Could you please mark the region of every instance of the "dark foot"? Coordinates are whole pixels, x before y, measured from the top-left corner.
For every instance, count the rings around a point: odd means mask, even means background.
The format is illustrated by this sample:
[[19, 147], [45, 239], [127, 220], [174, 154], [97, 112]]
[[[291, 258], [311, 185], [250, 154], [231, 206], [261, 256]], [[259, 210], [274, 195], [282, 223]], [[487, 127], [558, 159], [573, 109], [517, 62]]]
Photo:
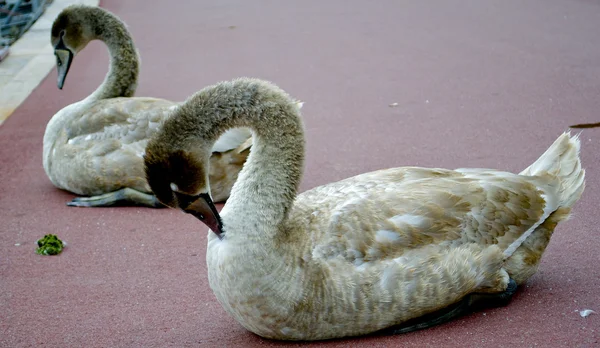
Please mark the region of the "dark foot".
[[472, 312], [475, 312], [490, 308], [500, 307], [507, 306], [510, 302], [517, 290], [517, 286], [516, 282], [512, 279], [510, 279], [507, 288], [504, 292], [496, 294], [484, 293], [476, 293], [470, 294], [467, 298], [469, 301], [469, 306]]
[[382, 330], [380, 334], [401, 334], [428, 328], [448, 322], [459, 317], [489, 308], [499, 307], [508, 305], [508, 304], [517, 290], [517, 283], [512, 279], [510, 279], [507, 288], [504, 292], [496, 294], [482, 293], [477, 293], [469, 294], [459, 302], [437, 311], [418, 318], [412, 319], [398, 326]]
[[77, 197], [67, 203], [68, 206], [83, 207], [98, 207], [131, 206], [142, 206], [156, 208], [161, 208], [165, 207], [154, 195], [142, 192], [129, 188], [125, 188], [120, 190], [95, 196], [87, 197]]

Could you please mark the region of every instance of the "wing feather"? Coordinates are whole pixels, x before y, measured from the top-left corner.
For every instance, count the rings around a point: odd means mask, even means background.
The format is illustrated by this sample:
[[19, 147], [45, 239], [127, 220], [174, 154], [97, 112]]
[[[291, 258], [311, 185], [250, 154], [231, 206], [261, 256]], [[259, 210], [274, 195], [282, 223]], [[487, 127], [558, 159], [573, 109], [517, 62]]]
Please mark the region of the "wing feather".
[[378, 260], [398, 258], [408, 251], [434, 244], [446, 246], [474, 243], [485, 245], [498, 245], [503, 251], [525, 233], [533, 229], [545, 220], [554, 207], [547, 204], [545, 188], [540, 186], [537, 178], [484, 169], [465, 172], [448, 170], [405, 167], [372, 172], [308, 191], [298, 196], [291, 220], [305, 224], [304, 228], [313, 237], [306, 250], [312, 258], [327, 259], [341, 257], [354, 264]]

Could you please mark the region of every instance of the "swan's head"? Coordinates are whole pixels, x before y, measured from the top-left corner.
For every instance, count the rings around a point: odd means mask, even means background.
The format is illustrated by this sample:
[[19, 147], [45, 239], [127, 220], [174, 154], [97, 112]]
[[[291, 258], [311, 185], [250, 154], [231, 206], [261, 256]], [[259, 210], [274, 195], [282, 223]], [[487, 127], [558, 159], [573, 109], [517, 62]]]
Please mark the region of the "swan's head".
[[210, 195], [208, 176], [208, 159], [203, 160], [200, 154], [182, 150], [172, 151], [157, 141], [151, 141], [146, 148], [146, 153], [144, 157], [146, 177], [151, 189], [161, 203], [173, 208], [177, 208], [193, 215], [204, 223], [220, 238], [223, 231], [222, 221]]
[[90, 20], [87, 6], [71, 6], [66, 8], [58, 15], [53, 24], [51, 32], [51, 43], [53, 47], [56, 58], [56, 63], [58, 75], [58, 80], [57, 82], [58, 88], [62, 89], [65, 80], [74, 56], [84, 48], [93, 39], [94, 35], [88, 24]]

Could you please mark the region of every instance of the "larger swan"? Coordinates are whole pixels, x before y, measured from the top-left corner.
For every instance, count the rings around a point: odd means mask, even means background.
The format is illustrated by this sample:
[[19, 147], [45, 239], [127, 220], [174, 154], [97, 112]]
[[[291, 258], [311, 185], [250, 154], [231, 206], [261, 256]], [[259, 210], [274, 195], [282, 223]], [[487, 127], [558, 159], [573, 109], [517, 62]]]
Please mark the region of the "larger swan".
[[[43, 141], [43, 165], [46, 173], [54, 185], [77, 194], [93, 197], [78, 197], [67, 204], [73, 206], [105, 206], [125, 203], [156, 207], [162, 206], [151, 192], [145, 178], [143, 167], [143, 155], [148, 140], [177, 104], [163, 99], [151, 98], [133, 98], [138, 82], [139, 58], [130, 34], [123, 22], [113, 14], [101, 8], [74, 4], [64, 9], [54, 21], [51, 33], [51, 42], [55, 50], [58, 75], [58, 87], [62, 89], [73, 58], [92, 40], [102, 40], [107, 44], [110, 54], [110, 69], [103, 83], [86, 99], [63, 108], [48, 122]], [[248, 129], [235, 129], [225, 134], [212, 149], [210, 178], [214, 185], [213, 191], [217, 201], [225, 201], [248, 154], [252, 142]]]
[[[584, 190], [584, 172], [579, 161], [579, 139], [566, 133], [558, 138], [542, 156], [520, 174], [484, 169], [460, 169], [454, 170], [408, 167], [374, 171], [297, 194], [303, 168], [305, 140], [299, 110], [287, 94], [271, 83], [254, 79], [238, 79], [205, 88], [175, 109], [172, 117], [148, 144], [145, 161], [148, 182], [160, 201], [169, 206], [182, 209], [203, 221], [214, 233], [209, 232], [206, 256], [210, 286], [223, 307], [248, 330], [267, 338], [290, 340], [313, 340], [366, 334], [394, 326], [439, 310], [443, 315], [428, 318], [426, 324], [452, 317], [455, 309], [443, 310], [475, 293], [510, 297], [517, 286], [534, 274], [557, 223], [565, 219]], [[210, 150], [217, 137], [231, 127], [248, 127], [253, 130], [254, 144], [228, 200], [219, 215], [210, 198]]]

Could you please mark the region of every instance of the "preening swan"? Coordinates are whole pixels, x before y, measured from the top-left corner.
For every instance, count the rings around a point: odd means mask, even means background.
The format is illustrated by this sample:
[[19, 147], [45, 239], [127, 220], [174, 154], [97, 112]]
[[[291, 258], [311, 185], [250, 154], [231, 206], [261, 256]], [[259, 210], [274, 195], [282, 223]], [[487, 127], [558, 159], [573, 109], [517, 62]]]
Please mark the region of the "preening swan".
[[[207, 262], [210, 285], [219, 302], [245, 328], [263, 337], [287, 340], [312, 340], [361, 335], [400, 325], [429, 314], [425, 322], [411, 328], [425, 327], [454, 317], [478, 299], [493, 301], [510, 299], [516, 287], [534, 274], [556, 225], [567, 217], [584, 190], [584, 171], [580, 165], [578, 137], [564, 133], [530, 166], [519, 174], [487, 169], [447, 169], [407, 167], [382, 170], [363, 174], [297, 194], [303, 168], [305, 139], [299, 109], [290, 96], [272, 83], [255, 79], [243, 78], [205, 88], [174, 109], [172, 116], [149, 142], [144, 156], [148, 183], [159, 200], [167, 205], [193, 214], [213, 231], [208, 233]], [[210, 163], [211, 149], [220, 134], [233, 127], [246, 127], [252, 130], [254, 142], [248, 158], [221, 213], [216, 210], [211, 200]]]

